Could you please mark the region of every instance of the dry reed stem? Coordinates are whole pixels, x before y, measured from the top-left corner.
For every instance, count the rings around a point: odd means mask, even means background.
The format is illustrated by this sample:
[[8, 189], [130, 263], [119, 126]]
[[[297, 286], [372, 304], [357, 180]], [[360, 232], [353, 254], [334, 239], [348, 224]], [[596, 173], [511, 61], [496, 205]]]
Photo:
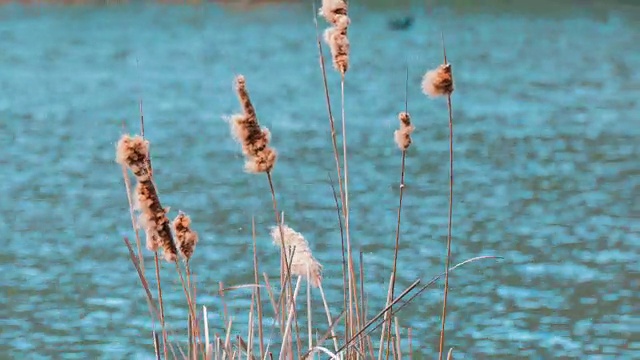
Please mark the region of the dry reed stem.
[[[198, 241], [198, 234], [191, 229], [191, 220], [189, 216], [180, 211], [179, 213], [172, 223], [176, 239], [176, 244], [182, 257], [188, 262], [193, 254], [196, 245]], [[187, 271], [188, 279], [191, 272]]]
[[[159, 311], [154, 304], [153, 297], [150, 290], [149, 284], [142, 270], [139, 265], [139, 261], [127, 237], [124, 237], [123, 240], [129, 252], [130, 259], [133, 264], [135, 268], [141, 283], [141, 285], [145, 293], [145, 299], [149, 307], [152, 317], [155, 316], [159, 320], [161, 319], [161, 315]], [[176, 357], [175, 350], [170, 342], [166, 342], [169, 344], [169, 348], [175, 359]], [[184, 358], [184, 353], [178, 344], [178, 349]], [[162, 331], [167, 331], [165, 327]]]
[[[407, 150], [411, 144], [411, 139], [410, 135], [414, 131], [414, 127], [411, 123], [411, 118], [408, 112], [408, 86], [409, 72], [407, 65], [405, 87], [405, 111], [399, 113], [398, 117], [400, 121], [400, 129], [395, 131], [394, 136], [396, 143], [402, 152], [401, 161], [401, 176], [399, 188], [399, 203], [397, 215], [396, 236], [395, 241], [392, 274], [390, 285], [390, 298], [393, 299], [395, 291], [395, 286], [397, 275], [397, 263], [400, 244], [401, 219], [405, 181], [405, 170]], [[391, 334], [391, 317], [389, 320], [387, 334], [387, 360], [389, 355], [389, 351]]]
[[303, 276], [298, 276], [296, 284], [293, 295], [293, 301], [289, 304], [289, 308], [286, 322], [282, 345], [281, 346], [279, 359], [283, 359], [283, 354], [285, 354], [285, 347], [287, 344], [286, 340], [289, 335], [291, 324], [295, 311], [295, 299], [297, 298], [301, 282]]
[[447, 253], [445, 269], [445, 283], [443, 301], [442, 319], [439, 346], [439, 360], [442, 360], [445, 343], [445, 328], [447, 312], [447, 304], [449, 288], [449, 269], [451, 261], [452, 227], [453, 197], [454, 166], [453, 129], [453, 116], [451, 96], [453, 89], [453, 78], [451, 70], [451, 64], [447, 62], [446, 49], [444, 43], [444, 37], [442, 34], [442, 40], [444, 64], [439, 67], [438, 76], [434, 77], [433, 89], [444, 90], [437, 95], [447, 95], [447, 104], [449, 119], [449, 195], [448, 221], [447, 244]]
[[254, 276], [254, 282], [256, 286], [257, 307], [258, 321], [258, 331], [260, 350], [260, 359], [264, 359], [264, 346], [263, 323], [263, 318], [261, 297], [261, 293], [259, 277], [259, 272], [257, 252], [257, 244], [255, 226], [255, 217], [252, 217], [252, 230], [253, 254]]
[[[315, 2], [314, 4], [314, 21], [316, 32], [316, 40], [318, 51], [326, 103], [331, 133], [332, 144], [337, 173], [339, 188], [340, 199], [342, 207], [342, 212], [344, 216], [345, 200], [344, 188], [341, 170], [339, 152], [337, 144], [335, 124], [331, 104], [326, 71], [325, 60], [323, 52], [322, 43], [320, 40], [317, 19], [315, 15]], [[344, 309], [347, 309], [347, 283], [345, 251], [345, 246], [344, 231], [340, 214], [340, 208], [338, 204], [333, 183], [329, 174], [337, 211], [340, 230], [342, 250], [341, 254], [342, 258], [343, 290]], [[348, 337], [348, 323], [345, 321], [345, 336]], [[331, 11], [326, 12], [331, 14]]]

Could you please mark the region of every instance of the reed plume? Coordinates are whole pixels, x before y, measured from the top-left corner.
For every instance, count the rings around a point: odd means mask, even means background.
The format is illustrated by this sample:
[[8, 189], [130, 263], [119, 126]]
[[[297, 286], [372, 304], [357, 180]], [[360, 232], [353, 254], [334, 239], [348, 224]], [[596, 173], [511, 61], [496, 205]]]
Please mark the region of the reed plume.
[[432, 70], [426, 72], [422, 81], [422, 89], [424, 94], [433, 97], [449, 95], [454, 91], [454, 85], [453, 81], [452, 68], [450, 63], [445, 63]]
[[345, 0], [323, 0], [319, 14], [324, 17], [326, 21], [333, 26], [325, 30], [324, 37], [325, 42], [329, 45], [334, 66], [343, 76], [349, 68], [349, 59], [350, 45], [347, 34], [350, 23], [350, 19], [348, 16], [348, 8]]
[[405, 151], [408, 149], [412, 142], [411, 135], [415, 128], [411, 123], [411, 119], [408, 112], [400, 112], [398, 116], [400, 123], [400, 128], [394, 132], [394, 138], [397, 145], [400, 150]]
[[[306, 278], [309, 273], [309, 280], [312, 286], [319, 287], [322, 280], [322, 266], [313, 256], [308, 243], [302, 234], [283, 224], [280, 230], [277, 226], [272, 228], [271, 235], [273, 239], [273, 243], [279, 247], [285, 246], [285, 251], [289, 254], [293, 251], [293, 256], [290, 269], [291, 274], [301, 276]], [[284, 237], [281, 237], [281, 229]]]
[[182, 212], [179, 213], [172, 223], [176, 239], [176, 244], [182, 257], [187, 261], [189, 261], [195, 249], [195, 247], [198, 241], [198, 234], [191, 229], [191, 220], [189, 216]]
[[277, 159], [277, 152], [273, 148], [269, 146], [270, 140], [270, 133], [268, 129], [260, 126], [256, 113], [249, 96], [246, 86], [246, 82], [244, 76], [240, 75], [236, 79], [236, 89], [237, 95], [243, 109], [243, 113], [233, 115], [230, 120], [231, 126], [231, 131], [234, 138], [242, 147], [242, 151], [246, 158], [245, 168], [246, 172], [255, 173], [270, 172], [273, 168]]

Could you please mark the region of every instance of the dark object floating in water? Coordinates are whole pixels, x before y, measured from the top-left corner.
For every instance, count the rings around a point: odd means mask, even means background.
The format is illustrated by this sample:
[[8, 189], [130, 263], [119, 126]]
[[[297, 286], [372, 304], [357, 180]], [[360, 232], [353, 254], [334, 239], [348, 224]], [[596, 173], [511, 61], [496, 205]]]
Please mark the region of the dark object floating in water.
[[393, 19], [389, 21], [388, 25], [391, 30], [406, 30], [411, 27], [415, 19], [411, 16], [406, 16], [399, 18]]

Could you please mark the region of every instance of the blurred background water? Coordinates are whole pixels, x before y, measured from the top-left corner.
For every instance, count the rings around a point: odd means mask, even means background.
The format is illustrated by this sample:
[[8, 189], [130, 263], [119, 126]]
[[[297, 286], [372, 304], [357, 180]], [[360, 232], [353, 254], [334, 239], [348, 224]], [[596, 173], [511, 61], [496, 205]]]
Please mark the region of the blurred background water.
[[[417, 128], [407, 162], [407, 186], [399, 269], [399, 289], [442, 272], [445, 252], [448, 164], [446, 103], [425, 98], [418, 89], [422, 72], [441, 63], [440, 32], [444, 33], [457, 84], [454, 96], [456, 171], [453, 240], [454, 263], [478, 255], [500, 255], [504, 260], [473, 263], [452, 274], [447, 342], [462, 359], [503, 358], [640, 358], [640, 74], [640, 9], [629, 2], [492, 2], [484, 4], [457, 1], [408, 7], [351, 6], [352, 68], [347, 76], [346, 105], [351, 159], [352, 223], [356, 247], [363, 252], [371, 313], [382, 307], [391, 265], [398, 191], [400, 155], [393, 142], [397, 112], [404, 108], [405, 64], [410, 70], [409, 108]], [[199, 286], [199, 303], [209, 305], [212, 332], [222, 332], [221, 303], [217, 295], [218, 280], [230, 285], [252, 282], [251, 219], [256, 218], [261, 269], [274, 277], [278, 274], [278, 256], [267, 235], [273, 216], [266, 178], [243, 173], [243, 159], [222, 117], [239, 109], [231, 87], [234, 74], [244, 73], [262, 123], [269, 127], [280, 156], [273, 178], [289, 224], [306, 235], [316, 256], [325, 266], [325, 287], [336, 315], [341, 305], [340, 239], [328, 175], [334, 167], [310, 4], [277, 5], [240, 11], [215, 4], [180, 6], [134, 3], [116, 6], [26, 6], [11, 4], [0, 6], [0, 229], [5, 236], [0, 257], [0, 358], [151, 359], [151, 323], [139, 282], [121, 238], [132, 234], [120, 169], [114, 161], [114, 145], [123, 130], [138, 132], [138, 98], [143, 97], [147, 137], [151, 141], [156, 180], [164, 205], [189, 212], [202, 238], [192, 262]], [[430, 359], [437, 350], [442, 285], [421, 295], [400, 317], [402, 325], [413, 329], [414, 351]], [[167, 319], [176, 331], [183, 330], [186, 314], [180, 284], [170, 266], [163, 268]], [[241, 333], [251, 294], [239, 290], [228, 294], [229, 309]], [[406, 31], [391, 31], [388, 21], [410, 15], [415, 21]], [[338, 101], [338, 76], [330, 71], [330, 89]]]

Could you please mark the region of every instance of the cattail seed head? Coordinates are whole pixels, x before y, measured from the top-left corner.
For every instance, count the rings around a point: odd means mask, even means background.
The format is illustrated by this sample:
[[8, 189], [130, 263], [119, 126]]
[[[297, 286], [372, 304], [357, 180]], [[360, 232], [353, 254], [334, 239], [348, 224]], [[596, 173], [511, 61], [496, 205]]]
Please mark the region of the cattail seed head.
[[329, 45], [332, 56], [333, 64], [334, 68], [342, 74], [346, 73], [349, 67], [349, 62], [350, 44], [346, 32], [346, 28], [342, 29], [335, 27], [331, 27], [325, 30], [324, 35], [325, 42]]
[[189, 261], [195, 249], [195, 247], [198, 241], [198, 234], [191, 229], [191, 218], [181, 211], [179, 213], [172, 224], [176, 238], [176, 243], [182, 257], [187, 261]]
[[163, 208], [160, 203], [155, 186], [151, 180], [147, 180], [138, 182], [135, 189], [136, 206], [140, 212], [140, 223], [144, 228], [146, 236], [148, 249], [154, 251], [162, 246], [164, 258], [171, 263], [176, 260], [177, 250], [173, 240], [168, 218], [166, 214], [168, 210]]
[[240, 74], [236, 79], [236, 92], [240, 103], [243, 110], [243, 114], [235, 114], [230, 118], [231, 132], [233, 137], [241, 146], [246, 159], [245, 170], [252, 173], [270, 172], [273, 168], [277, 159], [277, 152], [269, 146], [271, 136], [268, 129], [260, 126], [256, 113], [247, 91], [245, 78]]
[[333, 25], [324, 32], [324, 40], [329, 46], [331, 51], [334, 68], [344, 76], [349, 67], [349, 58], [350, 46], [347, 34], [348, 28], [350, 24], [350, 20], [348, 16], [348, 8], [345, 0], [323, 0], [319, 14], [325, 18], [328, 23]]
[[118, 163], [127, 167], [131, 170], [138, 179], [146, 180], [150, 177], [149, 158], [149, 142], [139, 135], [131, 136], [125, 133], [118, 142], [116, 153], [116, 160]]
[[289, 254], [293, 251], [293, 258], [288, 260], [292, 263], [290, 269], [292, 274], [308, 278], [312, 286], [318, 287], [322, 280], [322, 266], [313, 256], [308, 243], [301, 234], [295, 231], [286, 225], [282, 224], [282, 232], [285, 239], [281, 238], [280, 227], [276, 226], [272, 228], [271, 233], [274, 245], [281, 247], [284, 243], [284, 250]]
[[422, 89], [425, 94], [431, 97], [450, 95], [453, 91], [454, 87], [451, 64], [442, 64], [437, 68], [426, 72], [422, 81]]
[[405, 151], [408, 149], [412, 142], [411, 135], [415, 128], [411, 123], [411, 119], [409, 113], [405, 112], [401, 112], [398, 116], [400, 123], [400, 128], [394, 132], [394, 138], [396, 143], [400, 150]]
[[347, 16], [347, 6], [346, 1], [342, 0], [322, 0], [322, 6], [319, 11], [319, 15], [323, 16], [328, 23], [335, 24], [337, 21], [335, 16], [342, 15]]

